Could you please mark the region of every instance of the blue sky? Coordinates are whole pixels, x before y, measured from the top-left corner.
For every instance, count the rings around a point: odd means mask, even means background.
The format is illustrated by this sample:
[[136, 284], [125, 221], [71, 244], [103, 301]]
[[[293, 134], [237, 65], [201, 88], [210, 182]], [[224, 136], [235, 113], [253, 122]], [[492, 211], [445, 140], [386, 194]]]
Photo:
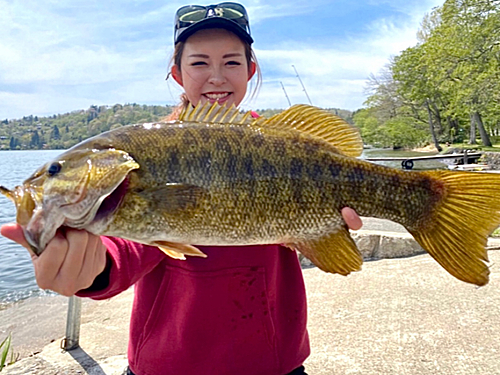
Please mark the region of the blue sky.
[[[129, 103], [171, 105], [177, 104], [181, 90], [173, 80], [164, 81], [173, 49], [173, 22], [175, 10], [188, 2], [144, 0], [0, 0], [0, 119], [13, 119], [32, 114], [42, 116], [85, 109], [92, 105], [108, 105]], [[255, 51], [263, 73], [263, 81], [257, 97], [243, 102], [243, 108], [287, 108], [288, 103], [282, 88], [283, 84], [292, 104], [307, 103], [307, 98], [292, 66], [296, 68], [313, 104], [322, 107], [335, 107], [354, 110], [363, 106], [367, 78], [372, 73], [377, 74], [390, 58], [406, 48], [416, 44], [416, 33], [424, 15], [434, 7], [442, 4], [443, 0], [394, 0], [328, 1], [318, 0], [302, 1], [278, 0], [252, 1], [243, 2], [249, 13]]]

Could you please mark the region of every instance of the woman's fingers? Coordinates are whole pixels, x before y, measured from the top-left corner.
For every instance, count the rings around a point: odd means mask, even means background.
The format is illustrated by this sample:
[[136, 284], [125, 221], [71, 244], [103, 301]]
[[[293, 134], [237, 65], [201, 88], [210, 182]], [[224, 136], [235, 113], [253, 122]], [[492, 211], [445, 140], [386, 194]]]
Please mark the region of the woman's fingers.
[[348, 207], [344, 207], [341, 211], [344, 220], [349, 228], [349, 229], [354, 230], [359, 230], [362, 226], [363, 224], [361, 219], [357, 213], [356, 212], [356, 211]]
[[19, 244], [27, 249], [30, 253], [32, 257], [36, 257], [31, 248], [29, 244], [25, 239], [23, 230], [21, 226], [13, 223], [14, 224], [7, 224], [3, 225], [0, 229], [0, 234], [5, 237]]
[[22, 228], [16, 224], [8, 224], [1, 227], [0, 233], [4, 236], [27, 248], [31, 253], [34, 266], [36, 281], [40, 288], [52, 290], [66, 296], [70, 296], [81, 290], [89, 287], [97, 276], [105, 269], [106, 261], [106, 249], [99, 236], [94, 235], [86, 231], [67, 228], [62, 228], [58, 230], [54, 238], [50, 240], [43, 252], [38, 256], [33, 253], [24, 236]]
[[106, 263], [106, 249], [99, 236], [88, 233], [87, 243], [87, 247], [81, 269], [80, 270], [78, 290], [85, 289], [91, 286], [94, 281], [96, 276], [100, 274], [104, 270]]
[[60, 273], [63, 268], [64, 263], [67, 256], [69, 246], [67, 240], [62, 232], [58, 231], [55, 236], [47, 245], [43, 252], [37, 258], [33, 260], [35, 271], [35, 277], [40, 288], [45, 289], [50, 289], [59, 292], [57, 289], [57, 280]]

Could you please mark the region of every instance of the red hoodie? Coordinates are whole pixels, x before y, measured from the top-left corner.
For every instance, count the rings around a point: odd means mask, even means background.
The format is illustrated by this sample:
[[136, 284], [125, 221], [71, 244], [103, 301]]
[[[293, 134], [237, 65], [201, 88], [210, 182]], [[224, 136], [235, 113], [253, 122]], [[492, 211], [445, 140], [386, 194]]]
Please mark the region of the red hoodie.
[[306, 298], [302, 272], [295, 252], [278, 245], [230, 247], [199, 247], [209, 258], [188, 257], [185, 261], [169, 258], [156, 248], [116, 238], [103, 237], [109, 256], [109, 282], [105, 280], [104, 289], [96, 291], [82, 291], [78, 295], [99, 299], [109, 298], [125, 290], [135, 283], [135, 296], [131, 319], [128, 358], [131, 370], [137, 375], [189, 374], [272, 375], [287, 374], [301, 365], [310, 353], [308, 335], [306, 329]]

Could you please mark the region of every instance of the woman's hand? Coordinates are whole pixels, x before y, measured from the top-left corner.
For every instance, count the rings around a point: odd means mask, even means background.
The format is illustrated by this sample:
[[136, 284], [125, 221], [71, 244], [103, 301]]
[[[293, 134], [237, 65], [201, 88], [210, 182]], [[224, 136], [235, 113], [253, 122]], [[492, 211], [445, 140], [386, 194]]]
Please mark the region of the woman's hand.
[[352, 209], [348, 207], [344, 207], [341, 211], [342, 216], [348, 227], [352, 230], [357, 230], [361, 228], [363, 224], [361, 219], [357, 213]]
[[[32, 251], [24, 236], [22, 228], [16, 224], [8, 224], [1, 227], [0, 233], [4, 236], [28, 249], [32, 259], [37, 283], [41, 289], [49, 289], [65, 296], [71, 296], [78, 292], [91, 286], [97, 276], [104, 271], [106, 264], [106, 249], [99, 236], [94, 235], [86, 231], [67, 228], [58, 231], [53, 239], [48, 243], [46, 248], [41, 255], [37, 256]], [[362, 221], [355, 211], [348, 207], [344, 207], [341, 212], [344, 220], [350, 229], [357, 230], [362, 227]]]
[[90, 287], [96, 277], [106, 268], [106, 249], [99, 236], [94, 235], [86, 231], [67, 228], [60, 229], [48, 244], [43, 253], [38, 256], [33, 253], [24, 236], [22, 228], [16, 224], [8, 224], [0, 227], [0, 233], [4, 236], [27, 248], [30, 253], [33, 262], [36, 280], [40, 288], [52, 290], [65, 296], [71, 296], [80, 290]]

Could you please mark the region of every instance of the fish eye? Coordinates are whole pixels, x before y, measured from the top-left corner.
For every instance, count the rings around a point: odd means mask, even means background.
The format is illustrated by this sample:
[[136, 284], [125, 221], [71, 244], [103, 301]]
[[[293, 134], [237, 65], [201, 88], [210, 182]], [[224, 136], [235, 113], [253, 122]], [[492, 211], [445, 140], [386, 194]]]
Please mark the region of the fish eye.
[[47, 172], [49, 176], [53, 176], [60, 172], [62, 166], [60, 162], [55, 162], [51, 164], [48, 169]]

